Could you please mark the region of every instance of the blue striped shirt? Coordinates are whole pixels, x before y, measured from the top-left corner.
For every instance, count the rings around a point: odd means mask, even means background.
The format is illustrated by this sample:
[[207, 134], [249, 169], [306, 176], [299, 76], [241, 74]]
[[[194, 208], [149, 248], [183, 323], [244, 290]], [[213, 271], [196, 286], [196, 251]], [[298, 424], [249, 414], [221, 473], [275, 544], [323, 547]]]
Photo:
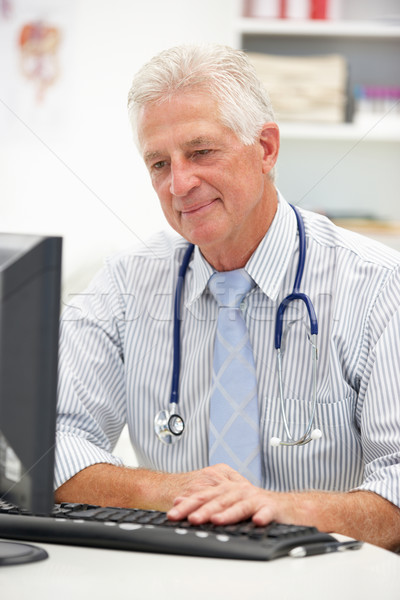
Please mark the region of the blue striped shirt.
[[[378, 243], [339, 228], [324, 217], [302, 210], [307, 240], [307, 254], [301, 290], [313, 300], [319, 324], [316, 426], [323, 432], [323, 438], [301, 447], [270, 447], [272, 436], [285, 437], [280, 409], [274, 338], [275, 314], [280, 301], [292, 291], [298, 260], [298, 234], [294, 212], [280, 195], [278, 211], [265, 237], [245, 267], [257, 284], [245, 299], [243, 310], [256, 362], [262, 447], [265, 466], [265, 488], [272, 490], [338, 490], [363, 489], [375, 492], [400, 506], [400, 254]], [[101, 462], [122, 464], [112, 453], [125, 422], [140, 466], [170, 472], [183, 472], [208, 466], [208, 422], [213, 350], [218, 308], [206, 285], [213, 270], [196, 247], [184, 281], [181, 335], [180, 410], [187, 427], [179, 442], [167, 447], [156, 438], [152, 423], [157, 412], [168, 408], [171, 386], [173, 350], [173, 302], [178, 270], [188, 242], [170, 233], [160, 233], [143, 245], [108, 260], [85, 293], [76, 296], [64, 312], [61, 322], [59, 395], [56, 464], [56, 488], [84, 467]], [[312, 396], [311, 348], [307, 336], [308, 317], [303, 303], [297, 301], [286, 308], [283, 341], [283, 380], [287, 417], [294, 437], [301, 437], [309, 419]]]

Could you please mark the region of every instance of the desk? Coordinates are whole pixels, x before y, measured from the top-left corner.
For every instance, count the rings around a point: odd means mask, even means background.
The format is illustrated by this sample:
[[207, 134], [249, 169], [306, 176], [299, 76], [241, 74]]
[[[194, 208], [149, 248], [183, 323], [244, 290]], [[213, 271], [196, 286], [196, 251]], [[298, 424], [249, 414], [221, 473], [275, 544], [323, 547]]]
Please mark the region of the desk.
[[31, 598], [46, 600], [118, 600], [123, 599], [146, 600], [268, 600], [351, 600], [400, 600], [400, 557], [377, 547], [366, 545], [360, 550], [296, 559], [288, 557], [269, 562], [242, 561], [174, 556], [45, 544], [35, 544], [47, 550], [49, 558], [41, 562], [0, 568], [0, 583], [1, 597], [8, 600], [24, 600]]

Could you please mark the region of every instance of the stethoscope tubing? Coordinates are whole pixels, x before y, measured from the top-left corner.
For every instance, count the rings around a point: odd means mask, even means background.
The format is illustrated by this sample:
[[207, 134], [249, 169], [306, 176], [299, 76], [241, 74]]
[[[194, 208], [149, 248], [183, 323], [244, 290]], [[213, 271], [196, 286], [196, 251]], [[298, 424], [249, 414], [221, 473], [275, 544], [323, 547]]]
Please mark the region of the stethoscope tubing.
[[178, 274], [174, 303], [174, 322], [173, 345], [173, 371], [171, 391], [170, 404], [174, 405], [178, 405], [179, 401], [179, 389], [180, 367], [180, 334], [181, 312], [181, 299], [185, 275], [194, 249], [194, 244], [189, 244], [185, 252]]
[[290, 205], [294, 212], [296, 217], [299, 236], [299, 254], [298, 265], [293, 288], [292, 293], [283, 299], [278, 308], [276, 318], [275, 332], [274, 341], [276, 350], [280, 349], [283, 329], [283, 319], [285, 310], [290, 303], [295, 300], [301, 300], [305, 305], [309, 315], [311, 335], [318, 335], [318, 323], [314, 307], [310, 298], [305, 294], [299, 291], [303, 275], [306, 255], [306, 240], [304, 222], [297, 208], [292, 205]]
[[[282, 300], [278, 308], [276, 317], [274, 341], [277, 354], [277, 362], [280, 404], [280, 408], [284, 426], [288, 441], [282, 441], [278, 438], [272, 438], [271, 444], [275, 446], [281, 445], [286, 446], [298, 446], [307, 444], [314, 439], [318, 439], [322, 435], [319, 429], [312, 430], [315, 416], [317, 395], [317, 383], [316, 379], [317, 365], [317, 343], [318, 325], [316, 313], [312, 302], [309, 296], [299, 291], [303, 275], [306, 255], [306, 239], [304, 223], [302, 218], [297, 208], [290, 204], [296, 216], [299, 239], [299, 256], [298, 265], [292, 292]], [[310, 328], [310, 340], [312, 347], [312, 400], [310, 416], [306, 429], [303, 435], [297, 439], [292, 436], [287, 419], [283, 390], [281, 345], [283, 328], [283, 319], [285, 311], [291, 302], [301, 300], [306, 306], [309, 318]]]
[[[283, 299], [278, 308], [276, 317], [274, 342], [277, 353], [281, 412], [284, 423], [284, 427], [289, 440], [285, 442], [276, 437], [271, 440], [272, 445], [303, 445], [308, 443], [313, 439], [317, 439], [322, 433], [318, 430], [311, 431], [314, 419], [316, 406], [316, 368], [317, 354], [316, 337], [318, 333], [318, 325], [315, 310], [311, 300], [307, 295], [299, 291], [304, 270], [306, 254], [306, 240], [304, 222], [297, 208], [291, 205], [296, 217], [299, 236], [299, 259], [292, 293]], [[281, 346], [284, 314], [288, 305], [297, 299], [305, 303], [309, 317], [311, 338], [313, 350], [313, 398], [310, 418], [304, 434], [295, 441], [290, 432], [284, 403], [283, 394], [281, 355]], [[174, 300], [173, 360], [173, 370], [169, 411], [161, 411], [156, 415], [155, 422], [156, 432], [161, 441], [169, 444], [180, 437], [184, 429], [184, 421], [178, 412], [179, 396], [180, 362], [181, 351], [180, 334], [182, 295], [185, 276], [194, 248], [194, 244], [189, 244], [186, 250], [179, 270]], [[174, 432], [173, 424], [176, 420], [179, 425]]]

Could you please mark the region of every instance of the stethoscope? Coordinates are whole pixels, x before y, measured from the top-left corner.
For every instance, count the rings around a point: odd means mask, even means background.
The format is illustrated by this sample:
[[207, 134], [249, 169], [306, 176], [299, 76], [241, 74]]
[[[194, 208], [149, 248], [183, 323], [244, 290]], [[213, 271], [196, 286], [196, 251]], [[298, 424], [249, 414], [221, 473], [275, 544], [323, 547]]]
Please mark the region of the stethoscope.
[[[299, 239], [299, 261], [292, 293], [285, 297], [279, 306], [277, 311], [275, 327], [275, 347], [277, 355], [277, 365], [280, 400], [280, 409], [284, 424], [284, 428], [288, 439], [284, 441], [277, 437], [271, 438], [270, 442], [272, 446], [300, 446], [322, 437], [321, 431], [313, 428], [317, 398], [317, 385], [316, 380], [318, 355], [317, 350], [317, 343], [318, 325], [315, 310], [309, 296], [299, 291], [305, 265], [306, 251], [306, 244], [304, 222], [299, 212], [294, 206], [290, 205], [296, 216]], [[304, 302], [309, 316], [310, 328], [309, 340], [312, 348], [312, 366], [313, 394], [309, 420], [303, 435], [297, 439], [292, 436], [287, 420], [285, 402], [283, 394], [281, 341], [282, 337], [284, 312], [290, 303], [296, 300]], [[185, 428], [184, 420], [178, 411], [179, 397], [180, 357], [180, 343], [181, 299], [184, 280], [188, 265], [194, 249], [194, 244], [189, 244], [185, 252], [183, 260], [179, 270], [174, 301], [173, 365], [173, 371], [169, 409], [158, 412], [154, 421], [154, 430], [160, 441], [168, 445], [177, 441], [181, 436]]]

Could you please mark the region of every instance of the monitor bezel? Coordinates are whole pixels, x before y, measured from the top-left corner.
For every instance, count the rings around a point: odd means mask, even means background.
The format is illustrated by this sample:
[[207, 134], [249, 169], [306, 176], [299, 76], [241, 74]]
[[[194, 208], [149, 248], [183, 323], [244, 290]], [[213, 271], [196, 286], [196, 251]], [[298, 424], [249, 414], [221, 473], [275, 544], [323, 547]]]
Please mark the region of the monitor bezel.
[[0, 455], [0, 498], [36, 514], [49, 514], [54, 501], [54, 467], [58, 356], [59, 317], [60, 313], [62, 239], [57, 236], [0, 233], [0, 430], [1, 436]]

